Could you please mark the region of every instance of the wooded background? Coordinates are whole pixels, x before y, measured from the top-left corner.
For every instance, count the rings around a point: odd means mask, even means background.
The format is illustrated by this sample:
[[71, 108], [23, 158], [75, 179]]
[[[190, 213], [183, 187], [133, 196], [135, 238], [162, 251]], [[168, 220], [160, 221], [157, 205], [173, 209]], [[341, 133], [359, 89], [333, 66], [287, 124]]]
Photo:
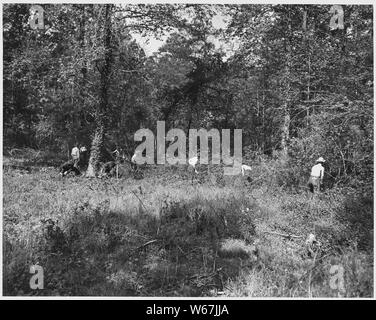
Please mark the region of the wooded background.
[[[258, 156], [283, 159], [297, 177], [321, 155], [327, 160], [329, 174], [340, 183], [373, 191], [373, 6], [344, 6], [344, 29], [330, 30], [331, 14], [329, 5], [136, 5], [90, 4], [43, 5], [45, 28], [33, 30], [29, 24], [30, 4], [9, 4], [3, 6], [3, 46], [4, 50], [3, 87], [3, 123], [4, 149], [28, 147], [66, 155], [76, 140], [91, 147], [90, 165], [96, 172], [105, 148], [122, 147], [130, 154], [134, 151], [133, 135], [140, 127], [155, 130], [157, 120], [166, 120], [166, 132], [171, 128], [243, 129], [243, 152], [245, 159], [251, 160]], [[156, 38], [164, 36], [168, 38], [158, 51], [148, 56], [133, 37], [135, 33]], [[220, 15], [229, 21], [220, 28], [213, 27], [213, 17]], [[228, 46], [214, 45], [213, 39]], [[235, 44], [233, 48], [229, 54], [228, 45]]]

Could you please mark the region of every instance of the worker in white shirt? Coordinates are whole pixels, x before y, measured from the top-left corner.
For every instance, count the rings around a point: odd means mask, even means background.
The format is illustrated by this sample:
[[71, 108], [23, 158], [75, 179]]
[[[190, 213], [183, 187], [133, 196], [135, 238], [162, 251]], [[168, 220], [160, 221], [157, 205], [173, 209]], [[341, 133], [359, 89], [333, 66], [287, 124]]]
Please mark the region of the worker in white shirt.
[[139, 150], [136, 150], [131, 159], [131, 166], [134, 171], [137, 171], [138, 169], [138, 165], [136, 161], [136, 158], [141, 154]]
[[326, 161], [322, 158], [324, 157], [319, 157], [316, 161], [317, 164], [312, 167], [311, 171], [311, 175], [308, 182], [308, 186], [311, 192], [314, 193], [315, 189], [320, 192], [320, 187], [322, 183], [324, 175], [324, 169], [323, 164]]
[[80, 152], [78, 146], [78, 145], [79, 144], [75, 143], [71, 153], [72, 158], [74, 166], [75, 167], [78, 169], [78, 164], [80, 157]]
[[136, 162], [137, 153], [134, 153], [131, 159], [132, 164], [133, 163], [137, 163]]

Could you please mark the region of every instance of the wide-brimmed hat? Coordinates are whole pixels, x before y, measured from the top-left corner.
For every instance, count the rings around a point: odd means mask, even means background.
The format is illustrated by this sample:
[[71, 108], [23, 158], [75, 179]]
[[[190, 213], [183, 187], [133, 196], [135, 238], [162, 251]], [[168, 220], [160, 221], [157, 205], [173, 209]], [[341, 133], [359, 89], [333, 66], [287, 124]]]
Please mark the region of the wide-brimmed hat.
[[323, 157], [319, 157], [316, 161], [317, 162], [323, 162], [324, 164], [325, 161]]

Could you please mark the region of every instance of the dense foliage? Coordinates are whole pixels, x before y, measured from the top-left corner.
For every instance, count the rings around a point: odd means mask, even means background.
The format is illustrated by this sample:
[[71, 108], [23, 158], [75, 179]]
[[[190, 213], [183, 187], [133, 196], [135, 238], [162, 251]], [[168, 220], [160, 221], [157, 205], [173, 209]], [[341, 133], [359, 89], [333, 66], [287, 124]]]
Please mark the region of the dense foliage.
[[[4, 295], [105, 295], [196, 296], [371, 297], [373, 291], [373, 6], [344, 5], [344, 29], [331, 29], [331, 5], [184, 5], [44, 4], [44, 29], [29, 28], [30, 4], [5, 4], [3, 8], [3, 63], [4, 277]], [[82, 176], [58, 178], [56, 166], [68, 158], [74, 143], [83, 143], [91, 150], [86, 176], [97, 176], [101, 164], [114, 148], [122, 148], [129, 158], [135, 150], [134, 133], [141, 128], [148, 128], [155, 132], [158, 119], [166, 122], [166, 131], [172, 128], [243, 129], [243, 162], [253, 168], [247, 176], [223, 176], [222, 165], [197, 166], [197, 175], [182, 165], [168, 166], [148, 165], [135, 169], [126, 161], [116, 166], [118, 177], [110, 179], [86, 179]], [[310, 168], [320, 155], [326, 159], [323, 193], [310, 195], [306, 186]], [[34, 264], [45, 266], [45, 290], [31, 290], [29, 267]], [[345, 287], [339, 291], [330, 287], [331, 267], [335, 265], [344, 267]], [[139, 40], [148, 38], [164, 40], [156, 52], [148, 53]], [[319, 241], [315, 251], [309, 251], [305, 239], [313, 234]]]
[[[5, 148], [24, 146], [66, 152], [77, 139], [89, 145], [93, 142], [121, 146], [131, 153], [134, 147], [133, 133], [143, 126], [155, 130], [156, 120], [166, 120], [168, 127], [191, 128], [243, 128], [244, 155], [264, 154], [288, 157], [291, 166], [299, 167], [314, 160], [319, 155], [324, 155], [328, 160], [330, 174], [338, 182], [360, 181], [370, 186], [373, 169], [373, 29], [371, 6], [344, 6], [344, 29], [331, 30], [329, 26], [331, 15], [329, 6], [273, 5], [208, 6], [204, 5], [107, 6], [97, 5], [45, 5], [45, 28], [34, 30], [28, 26], [29, 6], [25, 4], [4, 5], [4, 141]], [[165, 44], [149, 57], [134, 39], [135, 32], [157, 38], [164, 34]], [[213, 26], [214, 17], [225, 17], [220, 29]], [[93, 145], [93, 150], [99, 150], [103, 147]]]

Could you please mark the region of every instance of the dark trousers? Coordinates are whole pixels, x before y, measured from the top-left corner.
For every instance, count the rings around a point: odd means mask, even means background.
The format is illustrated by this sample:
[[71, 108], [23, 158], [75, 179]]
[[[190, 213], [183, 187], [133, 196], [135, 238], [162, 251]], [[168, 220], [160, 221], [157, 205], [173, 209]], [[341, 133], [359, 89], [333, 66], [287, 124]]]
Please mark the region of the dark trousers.
[[80, 154], [80, 158], [79, 162], [82, 167], [85, 167], [86, 166], [88, 161], [87, 157], [87, 153], [86, 151], [81, 153]]
[[311, 176], [309, 179], [308, 184], [308, 186], [311, 192], [314, 193], [316, 191], [320, 191], [321, 183], [321, 179], [319, 177], [315, 177]]

